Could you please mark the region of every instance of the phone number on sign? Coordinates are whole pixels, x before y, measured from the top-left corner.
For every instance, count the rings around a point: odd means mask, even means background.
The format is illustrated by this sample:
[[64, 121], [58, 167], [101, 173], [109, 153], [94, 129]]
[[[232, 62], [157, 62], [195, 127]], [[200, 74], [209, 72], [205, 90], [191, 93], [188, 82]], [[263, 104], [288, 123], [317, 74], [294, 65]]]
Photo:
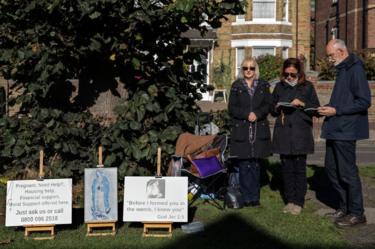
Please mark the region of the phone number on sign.
[[28, 222], [26, 223], [33, 222], [42, 222], [47, 221], [45, 222], [52, 221], [50, 222], [55, 221], [59, 220], [58, 219], [58, 216], [38, 216], [36, 217], [21, 217], [21, 222]]

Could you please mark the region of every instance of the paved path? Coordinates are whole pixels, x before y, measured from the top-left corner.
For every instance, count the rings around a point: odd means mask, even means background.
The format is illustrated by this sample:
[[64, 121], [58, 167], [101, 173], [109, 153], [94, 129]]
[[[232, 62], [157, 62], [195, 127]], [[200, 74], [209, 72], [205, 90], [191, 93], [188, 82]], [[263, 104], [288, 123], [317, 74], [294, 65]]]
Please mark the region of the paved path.
[[[375, 166], [375, 141], [371, 141], [367, 140], [366, 141], [362, 141], [358, 142], [357, 147], [357, 164], [361, 166], [371, 165]], [[315, 153], [311, 155], [308, 155], [307, 163], [310, 165], [324, 166], [325, 148], [325, 141], [320, 141], [315, 143]], [[279, 161], [279, 155], [273, 155], [270, 159], [274, 161]]]

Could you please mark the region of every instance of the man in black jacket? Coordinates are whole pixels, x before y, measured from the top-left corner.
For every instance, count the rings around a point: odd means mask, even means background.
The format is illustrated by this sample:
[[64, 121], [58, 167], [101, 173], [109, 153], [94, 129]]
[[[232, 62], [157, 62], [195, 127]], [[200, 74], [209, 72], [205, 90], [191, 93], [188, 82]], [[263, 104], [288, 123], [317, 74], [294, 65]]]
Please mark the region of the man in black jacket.
[[329, 60], [335, 65], [336, 71], [336, 79], [332, 94], [328, 105], [319, 108], [319, 114], [326, 117], [323, 124], [321, 137], [326, 139], [326, 150], [325, 165], [328, 176], [334, 188], [338, 192], [339, 198], [339, 208], [332, 215], [335, 219], [335, 224], [340, 227], [346, 227], [366, 223], [366, 218], [364, 214], [362, 191], [361, 184], [356, 163], [356, 140], [367, 139], [369, 137], [368, 109], [371, 104], [371, 93], [362, 61], [356, 56], [348, 51], [345, 44], [342, 40], [336, 39], [331, 41], [326, 45], [326, 50]]

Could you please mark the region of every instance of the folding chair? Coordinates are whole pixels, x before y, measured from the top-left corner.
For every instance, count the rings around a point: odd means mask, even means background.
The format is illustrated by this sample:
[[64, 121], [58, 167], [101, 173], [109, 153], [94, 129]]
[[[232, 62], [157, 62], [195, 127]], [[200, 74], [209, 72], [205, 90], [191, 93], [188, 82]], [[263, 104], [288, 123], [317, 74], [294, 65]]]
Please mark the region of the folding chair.
[[189, 182], [190, 193], [194, 192], [190, 199], [189, 206], [190, 206], [203, 194], [207, 196], [211, 200], [213, 205], [222, 210], [225, 209], [225, 201], [222, 206], [215, 198], [224, 194], [226, 189], [226, 169], [224, 168], [216, 155], [213, 155], [208, 157], [202, 158], [194, 159], [189, 156], [187, 157], [192, 165], [188, 168], [181, 169], [181, 174], [188, 176]]

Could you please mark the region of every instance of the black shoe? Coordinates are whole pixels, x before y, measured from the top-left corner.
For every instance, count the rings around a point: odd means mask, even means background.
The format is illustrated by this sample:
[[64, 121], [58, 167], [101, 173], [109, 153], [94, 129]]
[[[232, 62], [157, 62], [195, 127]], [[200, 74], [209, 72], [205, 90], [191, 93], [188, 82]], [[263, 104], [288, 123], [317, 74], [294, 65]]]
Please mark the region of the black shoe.
[[335, 225], [338, 227], [342, 228], [346, 227], [350, 227], [361, 224], [365, 224], [366, 223], [366, 219], [365, 215], [359, 215], [361, 216], [350, 214], [347, 215], [340, 219], [336, 220]]
[[336, 221], [339, 219], [340, 219], [346, 216], [346, 212], [342, 211], [344, 210], [339, 209], [335, 211], [336, 212], [328, 213], [326, 214], [325, 217], [333, 219]]

